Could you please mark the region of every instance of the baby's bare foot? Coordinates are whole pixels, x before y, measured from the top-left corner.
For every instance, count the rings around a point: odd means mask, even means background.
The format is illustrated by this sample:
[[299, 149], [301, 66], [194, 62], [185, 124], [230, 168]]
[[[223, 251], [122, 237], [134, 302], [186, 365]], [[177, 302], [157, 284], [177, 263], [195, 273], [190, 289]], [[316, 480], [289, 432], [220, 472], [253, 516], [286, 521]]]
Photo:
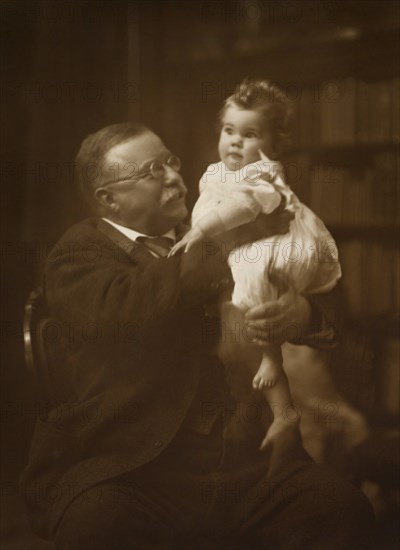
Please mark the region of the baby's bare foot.
[[268, 375], [262, 373], [261, 374], [259, 370], [255, 376], [254, 376], [252, 385], [254, 389], [259, 390], [266, 389], [270, 389], [275, 386], [278, 379], [278, 376]]
[[281, 365], [272, 358], [266, 355], [264, 355], [260, 366], [256, 374], [253, 379], [253, 388], [257, 390], [269, 389], [275, 386], [279, 378], [281, 371]]

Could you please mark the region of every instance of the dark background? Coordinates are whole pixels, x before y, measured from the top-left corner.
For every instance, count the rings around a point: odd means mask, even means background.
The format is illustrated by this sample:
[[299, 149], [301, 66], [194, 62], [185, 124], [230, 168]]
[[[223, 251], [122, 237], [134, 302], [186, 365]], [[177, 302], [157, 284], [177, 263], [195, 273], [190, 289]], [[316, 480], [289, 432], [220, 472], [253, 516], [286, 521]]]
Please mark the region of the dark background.
[[[29, 292], [39, 283], [47, 250], [68, 226], [89, 214], [77, 191], [73, 163], [80, 144], [84, 136], [106, 125], [131, 119], [140, 119], [162, 136], [168, 147], [183, 159], [183, 175], [188, 186], [190, 207], [196, 198], [197, 183], [206, 163], [217, 161], [215, 119], [223, 100], [244, 76], [269, 78], [292, 89], [306, 89], [328, 80], [346, 78], [371, 82], [398, 78], [399, 32], [399, 9], [396, 1], [223, 1], [202, 1], [84, 2], [2, 1], [2, 145], [1, 152], [2, 186], [2, 293], [2, 457], [4, 534], [10, 548], [40, 548], [29, 540], [16, 496], [16, 479], [25, 462], [36, 408], [35, 399], [28, 381], [23, 355], [22, 312]], [[380, 307], [378, 294], [376, 311], [366, 317], [362, 310], [347, 310], [351, 331], [363, 336], [356, 362], [372, 363], [369, 354], [384, 349], [399, 305]], [[388, 247], [390, 257], [395, 254], [398, 227], [395, 217], [377, 225], [372, 218], [358, 228], [336, 227], [338, 238]], [[293, 147], [302, 153], [293, 158], [304, 167], [310, 156], [322, 152], [335, 160], [350, 157], [363, 165], [375, 153], [374, 135], [367, 142], [324, 147], [294, 141]], [[385, 411], [384, 400], [364, 399], [356, 379], [347, 394], [368, 416], [396, 417], [397, 411]], [[309, 191], [305, 178], [290, 182], [301, 199], [307, 201]], [[398, 153], [398, 142], [393, 134], [377, 147]], [[398, 176], [394, 177], [389, 199], [396, 204]], [[346, 275], [357, 286], [361, 277], [348, 268]], [[385, 284], [379, 273], [372, 283], [378, 287]], [[391, 274], [392, 286], [398, 285], [398, 276]], [[396, 264], [381, 267], [396, 270]], [[396, 369], [391, 358], [388, 369]]]

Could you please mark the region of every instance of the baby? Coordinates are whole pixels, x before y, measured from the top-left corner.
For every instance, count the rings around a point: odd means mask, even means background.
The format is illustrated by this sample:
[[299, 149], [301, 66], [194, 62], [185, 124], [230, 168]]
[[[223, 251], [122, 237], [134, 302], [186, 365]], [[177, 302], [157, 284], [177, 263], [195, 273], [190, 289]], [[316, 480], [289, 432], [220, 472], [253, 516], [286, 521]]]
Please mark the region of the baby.
[[[200, 196], [192, 213], [192, 228], [172, 250], [171, 255], [182, 249], [186, 251], [196, 243], [252, 221], [261, 213], [269, 214], [278, 208], [284, 208], [294, 213], [289, 232], [283, 236], [270, 237], [252, 244], [239, 247], [231, 253], [228, 259], [235, 285], [231, 300], [234, 307], [243, 312], [263, 302], [277, 300], [285, 288], [292, 287], [299, 293], [319, 293], [329, 291], [342, 275], [336, 246], [332, 237], [323, 223], [310, 209], [303, 205], [285, 182], [282, 166], [276, 159], [285, 138], [290, 109], [285, 95], [279, 88], [265, 80], [245, 80], [225, 102], [220, 114], [221, 128], [218, 149], [221, 161], [208, 167], [200, 181]], [[253, 388], [264, 392], [267, 401], [280, 404], [281, 411], [291, 405], [290, 389], [284, 371], [280, 344], [271, 343], [262, 347], [262, 358], [253, 380]], [[281, 430], [293, 425], [284, 415], [273, 412], [274, 419], [260, 448], [266, 447]]]

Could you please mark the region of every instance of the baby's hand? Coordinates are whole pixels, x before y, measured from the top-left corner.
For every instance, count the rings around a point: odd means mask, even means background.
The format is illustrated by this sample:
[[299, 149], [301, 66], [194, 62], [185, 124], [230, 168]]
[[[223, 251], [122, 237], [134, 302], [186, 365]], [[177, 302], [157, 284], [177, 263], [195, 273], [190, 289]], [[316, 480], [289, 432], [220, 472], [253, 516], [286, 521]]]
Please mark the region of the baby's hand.
[[260, 178], [270, 183], [274, 181], [278, 173], [280, 165], [279, 161], [272, 160], [267, 156], [263, 153], [261, 149], [258, 150], [261, 159], [263, 162], [263, 172]]
[[167, 256], [170, 257], [176, 255], [180, 250], [184, 249], [183, 251], [184, 253], [191, 249], [194, 245], [202, 240], [204, 236], [203, 232], [196, 228], [192, 228], [194, 229], [189, 230], [179, 242], [175, 244]]
[[262, 161], [269, 163], [274, 163], [268, 156], [263, 153], [261, 149], [259, 149], [258, 152]]

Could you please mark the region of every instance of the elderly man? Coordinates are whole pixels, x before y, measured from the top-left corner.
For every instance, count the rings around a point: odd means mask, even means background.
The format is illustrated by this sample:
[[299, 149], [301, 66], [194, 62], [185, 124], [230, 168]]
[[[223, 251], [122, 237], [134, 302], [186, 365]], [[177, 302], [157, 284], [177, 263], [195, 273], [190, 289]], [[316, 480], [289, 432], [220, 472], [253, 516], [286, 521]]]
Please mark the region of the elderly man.
[[[364, 546], [373, 517], [365, 499], [355, 488], [314, 464], [303, 450], [295, 429], [263, 454], [258, 449], [265, 428], [237, 403], [226, 385], [224, 369], [214, 350], [219, 334], [217, 319], [211, 313], [220, 293], [229, 291], [231, 279], [225, 255], [236, 242], [232, 233], [180, 256], [167, 258], [168, 248], [181, 236], [187, 211], [185, 203], [186, 189], [179, 173], [179, 162], [156, 135], [142, 125], [120, 124], [107, 127], [84, 140], [77, 159], [82, 186], [97, 215], [69, 229], [49, 256], [44, 281], [45, 294], [51, 316], [62, 328], [62, 360], [55, 362], [52, 371], [57, 400], [45, 419], [39, 419], [34, 434], [29, 461], [21, 480], [35, 528], [43, 537], [54, 539], [59, 550], [214, 547], [241, 548], [351, 548]], [[277, 303], [261, 305], [248, 313], [247, 336], [266, 340], [265, 321], [273, 321], [276, 333], [296, 322], [305, 341], [331, 344], [332, 333], [324, 327], [324, 316], [304, 298], [290, 292]], [[286, 230], [288, 222], [281, 214], [248, 225], [248, 239]]]

